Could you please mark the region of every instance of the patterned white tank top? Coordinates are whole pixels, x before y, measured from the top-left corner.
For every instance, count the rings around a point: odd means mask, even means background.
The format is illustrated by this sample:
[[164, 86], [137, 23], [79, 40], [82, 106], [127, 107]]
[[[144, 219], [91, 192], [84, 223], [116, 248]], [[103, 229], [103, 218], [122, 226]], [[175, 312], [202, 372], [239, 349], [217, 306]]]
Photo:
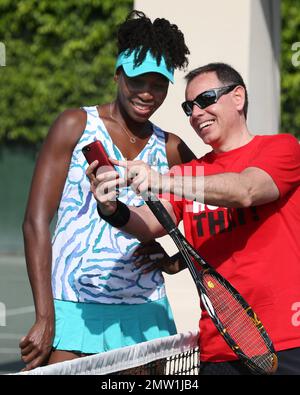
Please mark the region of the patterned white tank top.
[[[137, 269], [134, 264], [135, 259], [132, 255], [140, 243], [137, 239], [111, 226], [99, 217], [96, 208], [96, 202], [90, 191], [90, 185], [85, 173], [87, 163], [81, 150], [83, 146], [97, 139], [102, 142], [109, 156], [121, 160], [125, 159], [119, 149], [114, 145], [108, 132], [95, 107], [83, 107], [87, 114], [87, 122], [86, 127], [79, 141], [74, 149], [58, 212], [57, 222], [52, 242], [53, 246], [52, 271], [52, 286], [54, 298], [62, 300], [110, 304], [138, 304], [160, 299], [165, 296], [164, 280], [160, 270], [156, 270], [146, 274], [142, 273], [143, 268]], [[142, 160], [146, 162], [162, 173], [166, 173], [169, 169], [166, 155], [165, 142], [165, 133], [153, 124], [153, 133], [145, 147], [135, 159]], [[119, 199], [129, 205], [140, 206], [145, 202], [139, 197], [129, 187], [120, 189]], [[122, 177], [124, 170], [118, 166], [117, 170]]]

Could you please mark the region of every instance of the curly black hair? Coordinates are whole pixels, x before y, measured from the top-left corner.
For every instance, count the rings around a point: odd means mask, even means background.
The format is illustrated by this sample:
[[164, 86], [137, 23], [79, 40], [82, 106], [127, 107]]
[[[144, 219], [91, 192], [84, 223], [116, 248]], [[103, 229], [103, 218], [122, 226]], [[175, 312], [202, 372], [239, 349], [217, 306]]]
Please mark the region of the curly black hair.
[[136, 50], [134, 62], [136, 66], [140, 65], [144, 60], [148, 50], [150, 50], [152, 56], [156, 58], [159, 65], [163, 55], [168, 69], [185, 69], [188, 64], [188, 60], [187, 56], [190, 52], [185, 43], [183, 34], [176, 25], [163, 18], [157, 18], [152, 22], [142, 11], [133, 10], [128, 15], [125, 21], [119, 27], [117, 35], [118, 45], [118, 54], [127, 50], [129, 55]]

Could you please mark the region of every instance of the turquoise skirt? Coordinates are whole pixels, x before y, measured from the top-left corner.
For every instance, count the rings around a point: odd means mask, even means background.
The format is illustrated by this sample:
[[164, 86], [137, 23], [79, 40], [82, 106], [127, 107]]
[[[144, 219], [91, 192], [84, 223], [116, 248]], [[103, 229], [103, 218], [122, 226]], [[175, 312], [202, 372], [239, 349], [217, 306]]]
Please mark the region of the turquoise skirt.
[[53, 348], [58, 350], [73, 351], [88, 354], [98, 353], [139, 343], [157, 338], [173, 335], [177, 333], [172, 312], [167, 297], [160, 299], [160, 300], [142, 304], [129, 304], [127, 305], [88, 303], [54, 300], [55, 312], [55, 337], [53, 343]]

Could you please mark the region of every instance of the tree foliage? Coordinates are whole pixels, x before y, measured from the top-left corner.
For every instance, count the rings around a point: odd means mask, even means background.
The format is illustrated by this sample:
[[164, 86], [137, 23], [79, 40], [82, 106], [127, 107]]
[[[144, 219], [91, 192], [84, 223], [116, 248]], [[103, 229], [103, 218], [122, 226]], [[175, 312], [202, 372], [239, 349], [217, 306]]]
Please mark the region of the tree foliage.
[[111, 100], [114, 90], [113, 75], [116, 53], [116, 30], [132, 7], [133, 0], [0, 0], [0, 42], [4, 42], [6, 49], [6, 67], [0, 67], [0, 120], [0, 142], [25, 141], [35, 144], [43, 139], [53, 121], [60, 112], [67, 108], [102, 103]]
[[[115, 40], [117, 27], [133, 6], [133, 0], [0, 0], [0, 42], [4, 43], [6, 48], [6, 67], [0, 67], [0, 143], [25, 141], [31, 143], [37, 143], [43, 139], [55, 117], [66, 108], [103, 103], [113, 99], [114, 87], [112, 78], [116, 52]], [[281, 0], [282, 21], [281, 94], [281, 131], [292, 133], [300, 137], [300, 19], [299, 0]], [[299, 43], [298, 48], [294, 43]]]
[[281, 57], [281, 131], [291, 133], [300, 138], [300, 5], [299, 0], [282, 0], [281, 3], [282, 25], [282, 39], [281, 46], [282, 50]]

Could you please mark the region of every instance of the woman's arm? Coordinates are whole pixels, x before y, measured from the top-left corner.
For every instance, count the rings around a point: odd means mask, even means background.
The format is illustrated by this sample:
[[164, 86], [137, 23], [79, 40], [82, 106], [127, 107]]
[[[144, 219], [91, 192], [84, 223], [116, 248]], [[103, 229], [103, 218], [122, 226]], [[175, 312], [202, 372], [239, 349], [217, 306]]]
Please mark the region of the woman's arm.
[[30, 192], [23, 225], [23, 229], [27, 269], [34, 300], [36, 315], [35, 323], [26, 336], [21, 339], [20, 344], [22, 358], [26, 365], [26, 370], [34, 368], [45, 362], [51, 350], [54, 333], [54, 316], [53, 299], [51, 285], [51, 269], [52, 253], [51, 238], [49, 226], [58, 207], [68, 171], [73, 150], [84, 129], [86, 121], [86, 112], [79, 110], [67, 110], [58, 117], [50, 129], [47, 137], [44, 142], [36, 164], [32, 180]]

